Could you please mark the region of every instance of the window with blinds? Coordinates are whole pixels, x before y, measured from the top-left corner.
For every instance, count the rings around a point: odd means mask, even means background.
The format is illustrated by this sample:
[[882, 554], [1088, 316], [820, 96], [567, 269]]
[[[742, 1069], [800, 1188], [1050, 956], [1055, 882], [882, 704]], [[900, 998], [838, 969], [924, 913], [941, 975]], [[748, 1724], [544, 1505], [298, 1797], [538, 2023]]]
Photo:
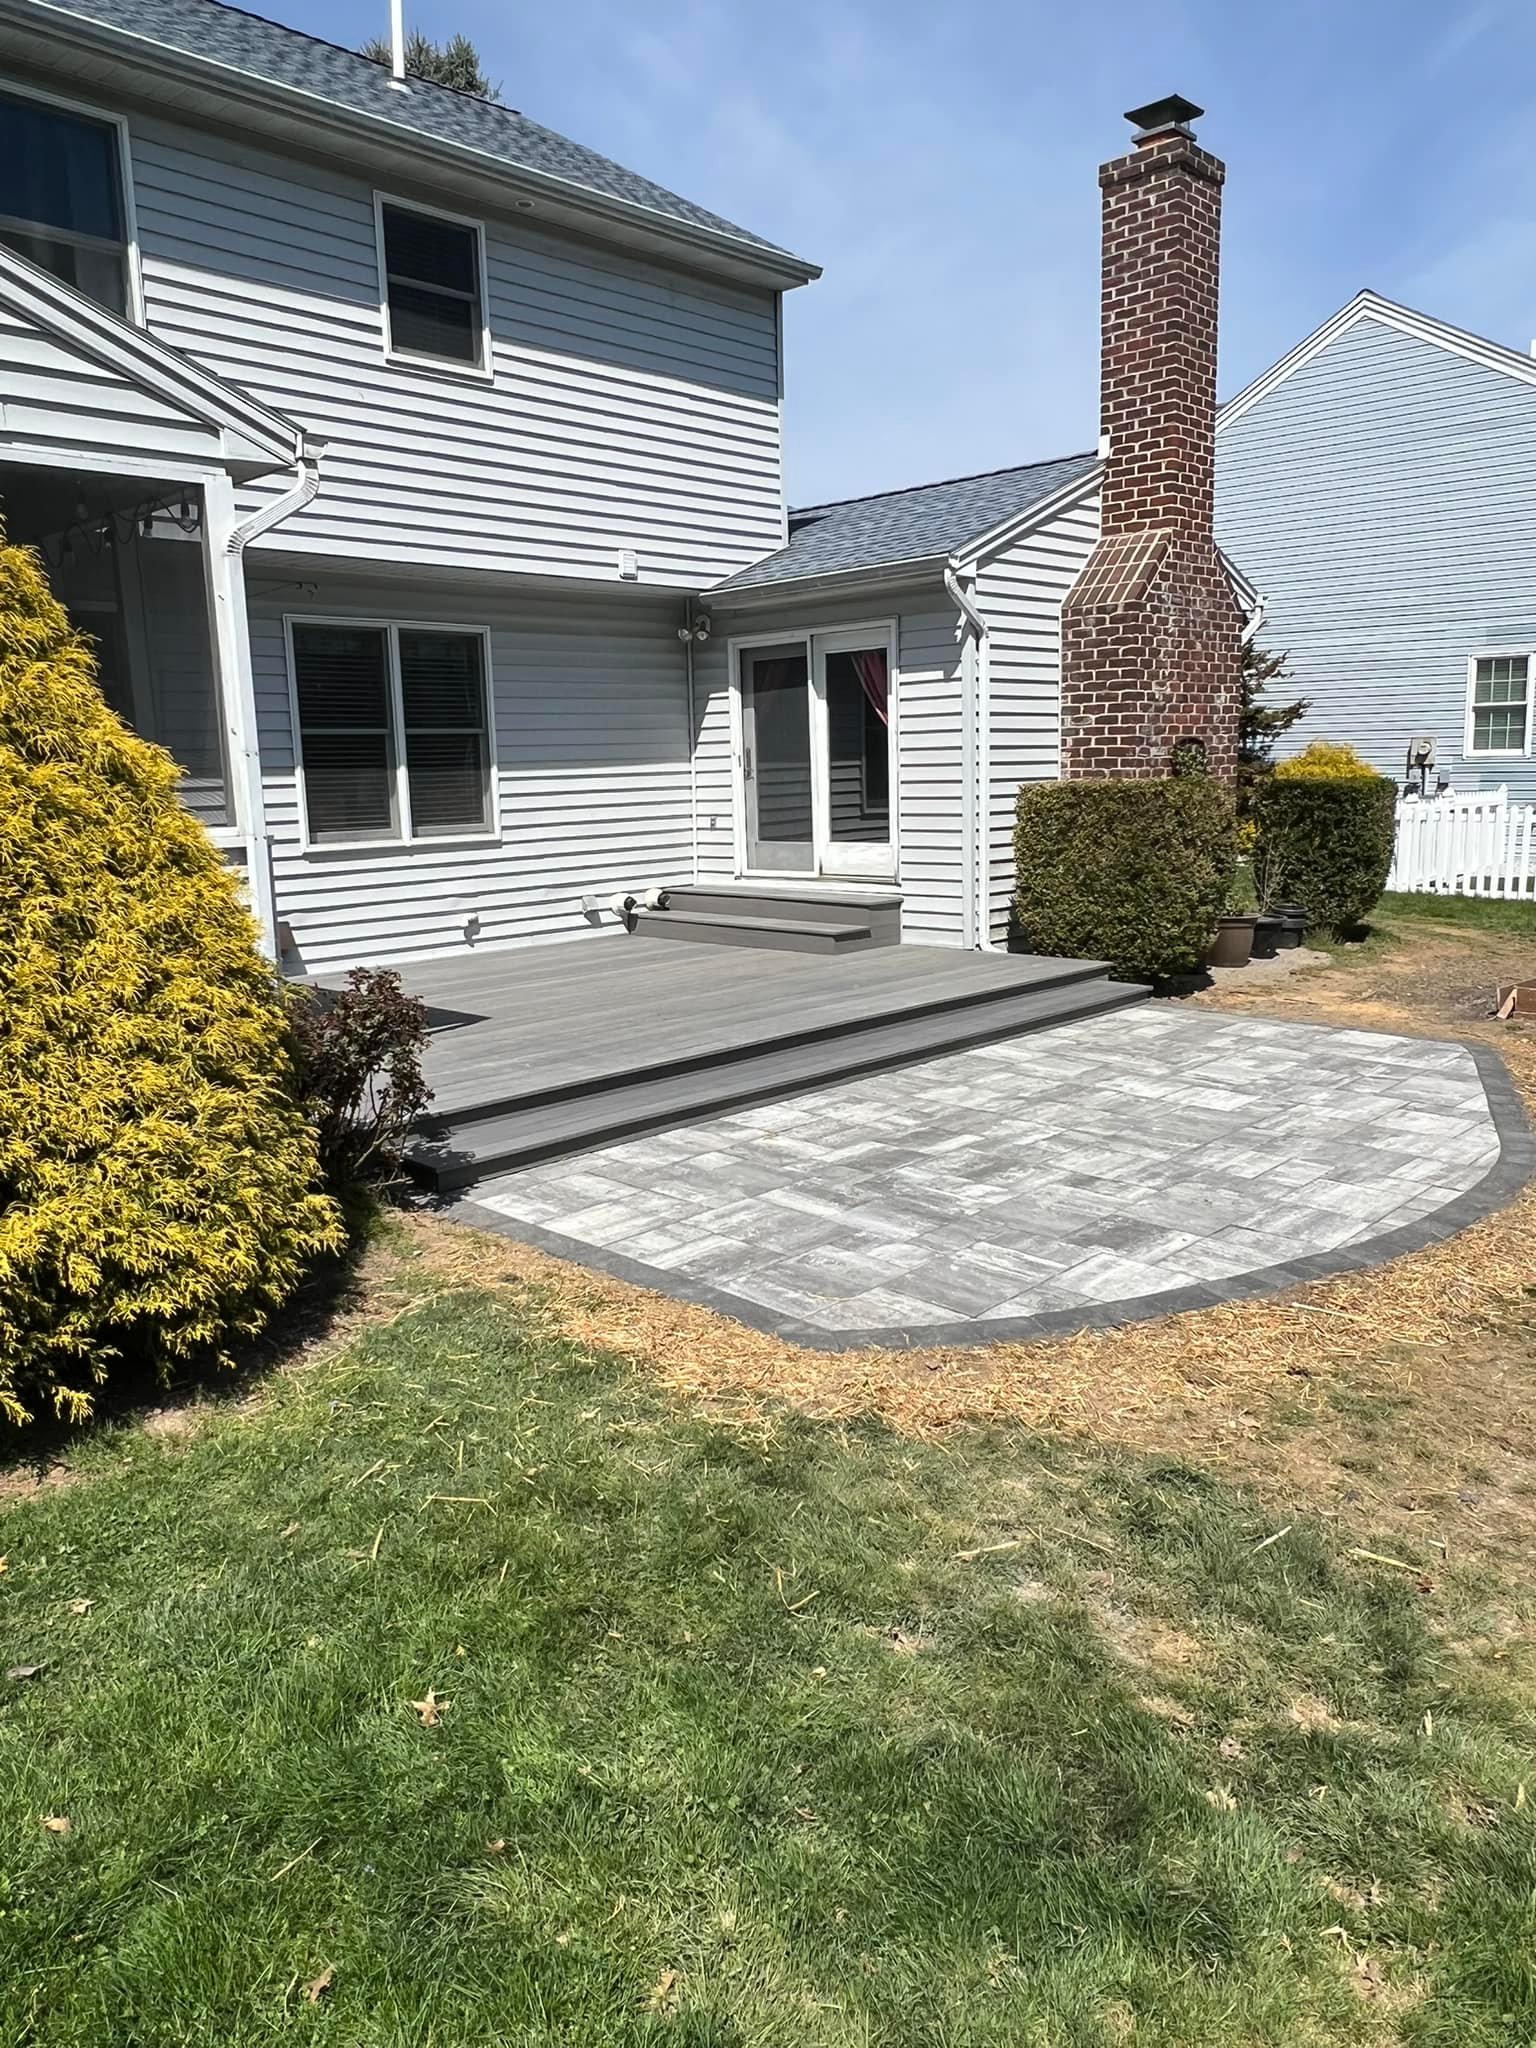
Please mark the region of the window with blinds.
[[390, 352], [475, 367], [483, 365], [485, 324], [479, 231], [475, 225], [381, 201], [380, 222]]
[[487, 672], [484, 635], [470, 629], [296, 621], [290, 630], [307, 837], [314, 846], [386, 840], [414, 841], [488, 831], [493, 821]]

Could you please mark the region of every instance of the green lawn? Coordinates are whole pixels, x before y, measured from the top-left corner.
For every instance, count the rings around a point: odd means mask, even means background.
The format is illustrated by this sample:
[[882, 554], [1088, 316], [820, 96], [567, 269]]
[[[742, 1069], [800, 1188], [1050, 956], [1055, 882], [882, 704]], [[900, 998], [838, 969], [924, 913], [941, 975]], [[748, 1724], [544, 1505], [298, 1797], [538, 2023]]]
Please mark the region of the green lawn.
[[322, 2041], [352, 2048], [481, 2048], [481, 2044], [939, 2045], [1509, 2043], [1536, 2039], [1536, 1781], [1527, 1647], [1449, 1656], [1413, 1574], [1349, 1557], [1350, 1539], [1300, 1511], [1281, 1517], [1188, 1466], [998, 1434], [927, 1445], [784, 1415], [767, 1428], [732, 1428], [666, 1402], [605, 1361], [538, 1337], [498, 1298], [442, 1294], [325, 1366], [277, 1376], [245, 1407], [203, 1408], [186, 1438], [119, 1425], [74, 1454], [75, 1481], [14, 1503], [0, 1522], [6, 1661], [42, 1669], [0, 1687], [0, 2041], [103, 2048]]
[[1388, 893], [1381, 897], [1372, 920], [1394, 923], [1407, 919], [1454, 926], [1467, 931], [1485, 931], [1536, 939], [1536, 900], [1523, 903], [1492, 898], [1476, 898], [1420, 893]]

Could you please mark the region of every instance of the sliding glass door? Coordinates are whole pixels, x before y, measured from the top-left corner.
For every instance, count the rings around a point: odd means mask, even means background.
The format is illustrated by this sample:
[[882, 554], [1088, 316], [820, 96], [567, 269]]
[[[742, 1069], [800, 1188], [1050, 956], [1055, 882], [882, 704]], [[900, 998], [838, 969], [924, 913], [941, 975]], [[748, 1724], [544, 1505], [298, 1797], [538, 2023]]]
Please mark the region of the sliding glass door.
[[747, 872], [786, 872], [807, 876], [893, 878], [894, 870], [891, 787], [892, 652], [888, 630], [863, 628], [743, 648], [739, 656], [742, 715], [742, 788]]

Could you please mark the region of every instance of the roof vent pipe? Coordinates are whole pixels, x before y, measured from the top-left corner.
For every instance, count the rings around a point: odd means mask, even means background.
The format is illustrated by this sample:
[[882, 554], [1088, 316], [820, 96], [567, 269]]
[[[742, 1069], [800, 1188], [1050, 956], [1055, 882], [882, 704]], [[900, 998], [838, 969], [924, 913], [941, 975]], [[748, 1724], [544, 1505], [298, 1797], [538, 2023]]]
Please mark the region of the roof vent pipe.
[[390, 14], [391, 84], [397, 90], [405, 91], [409, 89], [406, 82], [404, 10], [404, 0], [391, 0]]

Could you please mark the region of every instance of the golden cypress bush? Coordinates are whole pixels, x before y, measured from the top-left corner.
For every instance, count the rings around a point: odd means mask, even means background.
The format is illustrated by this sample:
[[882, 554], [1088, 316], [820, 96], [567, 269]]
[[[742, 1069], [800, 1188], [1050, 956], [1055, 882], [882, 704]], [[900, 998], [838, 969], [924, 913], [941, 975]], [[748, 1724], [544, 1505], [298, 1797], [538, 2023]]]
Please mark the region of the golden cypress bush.
[[298, 1283], [310, 1259], [344, 1241], [337, 1209], [319, 1189], [314, 1134], [293, 1093], [281, 984], [260, 955], [232, 873], [177, 795], [175, 764], [125, 728], [97, 691], [92, 652], [49, 592], [36, 556], [0, 540], [0, 1415], [22, 1424], [43, 1404], [71, 1421], [89, 1414], [95, 1390], [119, 1361], [147, 1359], [159, 1369], [203, 1352], [225, 1358], [234, 1335], [253, 1332]]

